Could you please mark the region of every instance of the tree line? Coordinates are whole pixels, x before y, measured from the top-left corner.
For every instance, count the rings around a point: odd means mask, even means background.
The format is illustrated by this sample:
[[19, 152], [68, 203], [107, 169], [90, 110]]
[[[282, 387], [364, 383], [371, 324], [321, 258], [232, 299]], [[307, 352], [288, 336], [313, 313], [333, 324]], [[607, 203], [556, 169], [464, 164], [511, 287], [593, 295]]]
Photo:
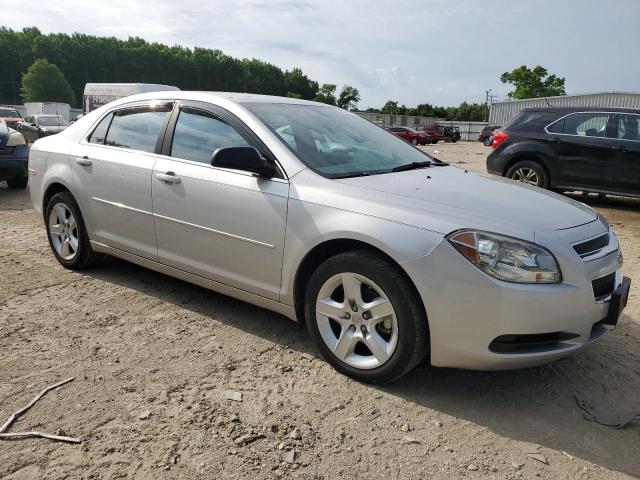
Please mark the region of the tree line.
[[[17, 31], [0, 26], [0, 103], [20, 104], [32, 89], [24, 90], [22, 81], [32, 64], [37, 72], [49, 68], [42, 60], [56, 66], [69, 84], [73, 93], [69, 103], [75, 106], [79, 106], [86, 83], [155, 83], [173, 85], [185, 90], [233, 91], [284, 96], [321, 101], [347, 108], [353, 108], [359, 100], [359, 91], [346, 84], [337, 95], [335, 84], [321, 85], [307, 76], [301, 69], [284, 70], [272, 64], [256, 59], [238, 59], [225, 54], [220, 50], [165, 45], [160, 43], [151, 43], [137, 37], [122, 40], [112, 37], [100, 37], [76, 33], [70, 35], [61, 33], [43, 34], [39, 29], [32, 27]], [[49, 87], [37, 91], [52, 91]], [[36, 75], [39, 79], [45, 75]]]

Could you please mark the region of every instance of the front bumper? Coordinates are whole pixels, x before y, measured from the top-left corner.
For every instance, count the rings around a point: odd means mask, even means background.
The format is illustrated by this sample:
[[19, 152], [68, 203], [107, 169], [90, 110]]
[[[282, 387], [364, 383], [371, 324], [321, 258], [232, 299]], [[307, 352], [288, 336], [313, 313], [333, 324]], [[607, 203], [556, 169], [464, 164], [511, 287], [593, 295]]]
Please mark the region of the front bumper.
[[28, 175], [28, 149], [26, 145], [16, 145], [18, 146], [0, 148], [0, 181], [26, 178]]
[[[449, 244], [445, 239], [427, 255], [405, 265], [425, 304], [430, 328], [432, 365], [480, 370], [496, 370], [529, 367], [544, 364], [566, 356], [594, 341], [613, 327], [600, 322], [607, 318], [609, 303], [595, 301], [591, 280], [616, 271], [616, 286], [622, 282], [617, 238], [611, 232], [611, 244], [607, 254], [587, 262], [582, 260], [567, 243], [566, 251], [559, 252], [548, 245], [542, 245], [556, 253], [563, 275], [562, 284], [520, 284], [504, 282], [491, 277], [475, 267]], [[514, 350], [507, 344], [514, 339], [518, 342], [534, 340], [532, 344]], [[586, 228], [589, 235], [598, 229], [605, 229], [599, 221]], [[496, 348], [496, 339], [503, 343]]]

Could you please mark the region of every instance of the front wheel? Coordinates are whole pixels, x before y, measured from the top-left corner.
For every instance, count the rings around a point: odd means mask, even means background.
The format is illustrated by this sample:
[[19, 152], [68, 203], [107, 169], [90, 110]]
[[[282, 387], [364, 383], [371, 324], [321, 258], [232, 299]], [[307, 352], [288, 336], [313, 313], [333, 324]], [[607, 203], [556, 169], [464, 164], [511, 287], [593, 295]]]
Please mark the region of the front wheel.
[[380, 255], [364, 250], [359, 250], [339, 254], [327, 260], [316, 269], [308, 283], [305, 299], [305, 318], [311, 336], [326, 360], [337, 370], [356, 379], [370, 383], [386, 383], [397, 379], [415, 367], [427, 355], [429, 344], [427, 319], [421, 302], [414, 288], [397, 265]]
[[80, 270], [94, 265], [102, 256], [94, 252], [90, 243], [82, 215], [76, 201], [69, 192], [61, 192], [54, 195], [49, 201], [45, 210], [45, 221], [50, 246], [57, 260], [66, 268], [74, 270]]
[[545, 189], [549, 187], [549, 178], [544, 168], [538, 163], [534, 161], [521, 161], [514, 164], [508, 171], [506, 175], [507, 177], [520, 182]]
[[488, 137], [483, 140], [483, 144], [486, 146], [491, 146], [492, 142], [490, 137]]
[[416, 137], [412, 137], [414, 138], [411, 138], [411, 142], [414, 146], [418, 144], [418, 139]]

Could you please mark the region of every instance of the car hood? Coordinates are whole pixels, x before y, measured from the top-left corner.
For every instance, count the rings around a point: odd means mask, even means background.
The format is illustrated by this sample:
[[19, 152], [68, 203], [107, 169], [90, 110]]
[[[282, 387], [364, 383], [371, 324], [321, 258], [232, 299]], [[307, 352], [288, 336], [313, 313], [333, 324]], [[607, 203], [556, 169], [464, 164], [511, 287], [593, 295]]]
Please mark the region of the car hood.
[[339, 208], [346, 208], [363, 213], [447, 234], [459, 228], [479, 228], [535, 241], [535, 230], [556, 230], [565, 229], [592, 222], [598, 218], [597, 213], [588, 206], [551, 192], [498, 177], [484, 175], [450, 166], [441, 166], [395, 173], [331, 180], [336, 187], [332, 195], [323, 195], [323, 202]]

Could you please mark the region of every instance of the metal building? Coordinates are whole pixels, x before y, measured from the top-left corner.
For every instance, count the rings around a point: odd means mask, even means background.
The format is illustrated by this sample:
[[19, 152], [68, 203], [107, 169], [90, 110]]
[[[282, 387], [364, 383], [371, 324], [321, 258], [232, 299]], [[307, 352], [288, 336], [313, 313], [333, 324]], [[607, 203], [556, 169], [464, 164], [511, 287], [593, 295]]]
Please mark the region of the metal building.
[[603, 92], [589, 94], [558, 96], [532, 99], [516, 100], [492, 103], [490, 111], [489, 122], [490, 125], [504, 125], [512, 118], [524, 108], [535, 107], [544, 107], [548, 106], [557, 107], [610, 107], [631, 108], [640, 109], [640, 93], [624, 92]]

